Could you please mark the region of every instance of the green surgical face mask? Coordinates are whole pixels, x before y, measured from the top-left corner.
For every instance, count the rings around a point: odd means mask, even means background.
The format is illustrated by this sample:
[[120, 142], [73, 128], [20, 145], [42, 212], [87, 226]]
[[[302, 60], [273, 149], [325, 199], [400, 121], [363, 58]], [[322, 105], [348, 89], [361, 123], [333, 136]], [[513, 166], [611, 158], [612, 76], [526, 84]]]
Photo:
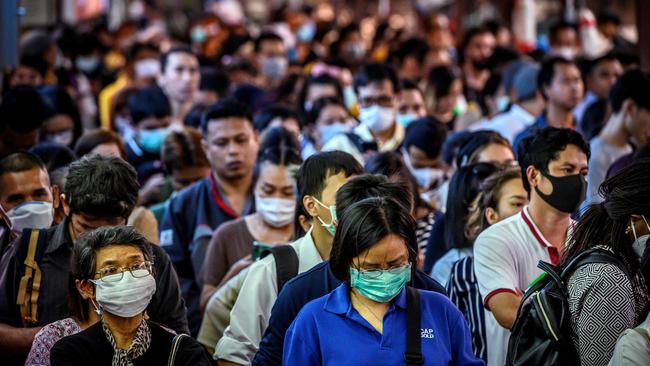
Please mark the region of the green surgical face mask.
[[411, 271], [411, 263], [406, 265], [385, 270], [360, 271], [353, 267], [350, 268], [350, 273], [351, 287], [357, 289], [361, 295], [374, 301], [385, 303], [396, 297], [410, 279]]
[[314, 201], [323, 207], [330, 210], [329, 211], [331, 216], [331, 222], [328, 224], [323, 221], [320, 217], [317, 217], [321, 224], [321, 226], [325, 227], [328, 232], [333, 236], [335, 235], [336, 229], [335, 223], [337, 222], [336, 209], [336, 205], [330, 205], [329, 207], [324, 204], [314, 197], [313, 196]]

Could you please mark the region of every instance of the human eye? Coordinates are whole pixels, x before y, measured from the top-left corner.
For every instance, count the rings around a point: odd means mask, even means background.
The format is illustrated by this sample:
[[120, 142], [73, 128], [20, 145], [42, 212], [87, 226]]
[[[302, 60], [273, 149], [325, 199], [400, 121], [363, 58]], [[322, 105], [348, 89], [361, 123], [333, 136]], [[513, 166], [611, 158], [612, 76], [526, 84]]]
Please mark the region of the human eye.
[[100, 277], [103, 277], [111, 275], [118, 273], [118, 271], [117, 267], [109, 266], [111, 267], [105, 267], [103, 268], [99, 271]]

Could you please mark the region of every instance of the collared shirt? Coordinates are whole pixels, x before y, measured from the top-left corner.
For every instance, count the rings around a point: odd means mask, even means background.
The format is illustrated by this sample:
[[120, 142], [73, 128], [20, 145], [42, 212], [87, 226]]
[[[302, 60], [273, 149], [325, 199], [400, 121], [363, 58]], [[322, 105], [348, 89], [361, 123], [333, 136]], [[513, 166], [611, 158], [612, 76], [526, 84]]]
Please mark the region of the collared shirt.
[[[537, 267], [539, 260], [557, 264], [559, 259], [559, 251], [543, 235], [531, 218], [526, 205], [521, 212], [489, 227], [479, 235], [474, 244], [474, 261], [475, 273], [486, 310], [489, 310], [487, 304], [494, 295], [505, 292], [516, 294], [518, 290], [524, 292], [532, 281], [543, 272]], [[505, 364], [506, 350], [510, 332], [499, 324], [491, 311], [487, 311], [486, 316], [486, 326], [488, 361], [488, 365], [501, 365]]]
[[[68, 288], [70, 261], [72, 253], [73, 242], [69, 230], [70, 221], [67, 217], [62, 223], [47, 230], [46, 238], [48, 243], [39, 266], [42, 274], [38, 304], [38, 326], [43, 326], [70, 316], [68, 305]], [[154, 257], [154, 270], [156, 274], [156, 291], [147, 309], [147, 313], [151, 319], [172, 329], [181, 332], [187, 332], [186, 310], [180, 294], [177, 277], [165, 252], [156, 245], [151, 245]], [[16, 327], [22, 327], [20, 309], [16, 302], [19, 283], [18, 264], [16, 260], [16, 252], [20, 243], [19, 239], [10, 244], [3, 256], [3, 261], [9, 260], [8, 273], [0, 274], [0, 322]]]
[[452, 267], [454, 263], [468, 256], [472, 256], [472, 247], [468, 248], [453, 248], [447, 251], [441, 258], [437, 260], [432, 270], [431, 275], [435, 280], [442, 284], [447, 284], [450, 276]]
[[[258, 351], [252, 365], [268, 365], [281, 363], [285, 333], [304, 305], [313, 300], [323, 296], [336, 289], [342, 283], [332, 273], [328, 261], [324, 261], [306, 272], [297, 276], [285, 284], [273, 307], [268, 327], [265, 332]], [[445, 294], [444, 288], [438, 283], [423, 272], [418, 270], [412, 282], [412, 286], [419, 289]]]
[[[537, 117], [534, 123], [525, 129], [517, 135], [514, 140], [513, 146], [516, 151], [519, 144], [523, 139], [533, 134], [537, 130], [542, 129], [549, 126], [548, 119], [547, 121], [546, 111], [545, 111]], [[576, 129], [577, 126], [575, 116], [572, 116], [572, 129]]]
[[582, 101], [574, 108], [573, 113], [577, 121], [581, 124], [584, 114], [589, 107], [590, 106], [599, 99], [595, 94], [590, 91], [587, 91]]
[[[273, 256], [268, 256], [252, 264], [243, 284], [236, 302], [231, 312], [230, 324], [225, 331], [215, 350], [214, 358], [242, 364], [249, 364], [257, 351], [263, 333], [267, 326], [273, 305], [277, 298], [278, 291], [275, 260]], [[303, 273], [322, 261], [311, 236], [311, 229], [304, 236], [290, 244], [297, 253], [299, 264], [298, 273]]]
[[[365, 320], [352, 305], [349, 296], [350, 287], [346, 284], [342, 284], [331, 293], [309, 303], [301, 311], [287, 332], [284, 345], [283, 365], [399, 365], [404, 363], [404, 354], [406, 350], [406, 292], [404, 288], [391, 303], [383, 318], [383, 330], [381, 334]], [[418, 290], [420, 294], [421, 320], [420, 327], [424, 365], [484, 365], [483, 361], [477, 358], [472, 354], [470, 337], [466, 322], [460, 313], [447, 298], [440, 294], [427, 291]]]
[[[211, 237], [218, 226], [239, 216], [226, 201], [214, 177], [210, 175], [179, 192], [169, 203], [160, 226], [160, 245], [169, 255], [180, 280], [181, 290], [188, 309], [188, 318], [191, 334], [197, 335], [201, 321], [201, 314], [199, 310], [199, 302], [201, 290], [200, 276], [199, 275]], [[243, 213], [244, 216], [252, 211], [252, 203], [247, 203]]]
[[502, 135], [505, 138], [512, 144], [514, 141], [516, 136], [530, 126], [535, 122], [535, 117], [523, 108], [517, 104], [513, 104], [507, 112], [497, 115], [489, 122], [481, 126], [481, 129], [495, 131]]
[[[405, 129], [400, 123], [395, 123], [395, 131], [393, 135], [390, 139], [382, 143], [376, 141], [374, 137], [367, 126], [360, 124], [353, 129], [353, 133], [366, 142], [376, 142], [378, 145], [379, 152], [394, 151], [400, 147], [405, 135]], [[346, 152], [352, 155], [358, 161], [362, 164], [364, 163], [364, 159], [363, 154], [350, 138], [344, 134], [340, 134], [335, 136], [322, 147], [321, 151], [333, 151], [337, 150]]]

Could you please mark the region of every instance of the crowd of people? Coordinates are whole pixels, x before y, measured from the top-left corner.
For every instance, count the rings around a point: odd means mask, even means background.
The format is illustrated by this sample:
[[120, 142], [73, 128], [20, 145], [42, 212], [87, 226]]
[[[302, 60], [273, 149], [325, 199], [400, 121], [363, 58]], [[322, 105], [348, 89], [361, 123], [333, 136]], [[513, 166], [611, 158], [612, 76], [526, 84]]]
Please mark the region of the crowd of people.
[[[282, 6], [266, 24], [253, 26], [209, 10], [197, 16], [179, 33], [149, 1], [141, 1], [142, 10], [116, 27], [103, 17], [50, 29], [28, 29], [20, 35], [19, 64], [3, 78], [0, 119], [0, 361], [4, 365], [398, 365], [510, 365], [519, 335], [511, 332], [522, 317], [532, 284], [545, 278], [539, 261], [560, 269], [597, 250], [614, 259], [586, 262], [565, 275], [568, 323], [554, 339], [583, 365], [650, 365], [649, 309], [650, 301], [650, 183], [650, 74], [640, 70], [634, 46], [619, 34], [620, 20], [605, 12], [593, 23], [559, 21], [548, 30], [548, 45], [524, 50], [508, 27], [494, 19], [463, 28], [442, 13], [420, 13], [413, 29], [375, 18], [372, 29], [326, 17], [318, 6]], [[583, 28], [591, 26], [609, 46], [599, 55], [586, 51]]]

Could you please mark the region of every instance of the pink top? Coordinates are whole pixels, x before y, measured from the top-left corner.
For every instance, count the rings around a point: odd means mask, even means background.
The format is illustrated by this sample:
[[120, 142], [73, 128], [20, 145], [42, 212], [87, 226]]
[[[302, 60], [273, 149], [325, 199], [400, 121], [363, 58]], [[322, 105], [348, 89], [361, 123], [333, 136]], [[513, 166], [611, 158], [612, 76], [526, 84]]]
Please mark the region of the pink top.
[[67, 336], [75, 334], [82, 330], [73, 318], [66, 318], [50, 324], [42, 328], [35, 336], [30, 352], [26, 361], [25, 366], [50, 366], [50, 351], [56, 342]]

